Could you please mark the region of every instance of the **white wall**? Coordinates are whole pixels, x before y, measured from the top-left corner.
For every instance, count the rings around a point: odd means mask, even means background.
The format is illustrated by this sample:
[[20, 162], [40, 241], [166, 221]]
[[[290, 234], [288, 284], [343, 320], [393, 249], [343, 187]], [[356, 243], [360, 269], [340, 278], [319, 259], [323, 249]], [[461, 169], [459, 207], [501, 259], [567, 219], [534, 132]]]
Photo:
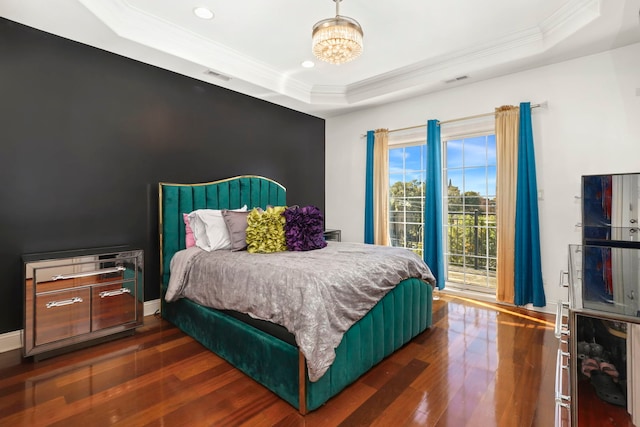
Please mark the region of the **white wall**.
[[501, 77], [366, 110], [326, 119], [326, 227], [341, 229], [343, 241], [363, 242], [366, 139], [360, 137], [368, 130], [379, 128], [395, 129], [425, 123], [429, 119], [445, 120], [489, 112], [499, 105], [547, 102], [549, 107], [534, 109], [532, 115], [538, 186], [544, 196], [539, 202], [543, 277], [548, 306], [561, 298], [566, 299], [566, 290], [558, 287], [560, 271], [567, 268], [567, 244], [580, 242], [581, 229], [575, 226], [581, 219], [579, 194], [581, 174], [640, 172], [640, 44]]

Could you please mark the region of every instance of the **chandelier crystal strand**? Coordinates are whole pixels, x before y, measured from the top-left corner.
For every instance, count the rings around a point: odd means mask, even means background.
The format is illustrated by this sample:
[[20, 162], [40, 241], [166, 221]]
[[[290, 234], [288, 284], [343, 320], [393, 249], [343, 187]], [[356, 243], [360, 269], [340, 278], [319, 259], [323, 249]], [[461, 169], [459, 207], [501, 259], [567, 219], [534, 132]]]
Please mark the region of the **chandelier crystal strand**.
[[315, 24], [312, 31], [313, 43], [313, 53], [320, 60], [334, 64], [341, 64], [353, 60], [361, 54], [363, 49], [363, 32], [361, 27], [358, 22], [350, 18], [339, 15], [339, 4], [341, 0], [334, 0], [336, 3], [336, 17], [323, 20]]

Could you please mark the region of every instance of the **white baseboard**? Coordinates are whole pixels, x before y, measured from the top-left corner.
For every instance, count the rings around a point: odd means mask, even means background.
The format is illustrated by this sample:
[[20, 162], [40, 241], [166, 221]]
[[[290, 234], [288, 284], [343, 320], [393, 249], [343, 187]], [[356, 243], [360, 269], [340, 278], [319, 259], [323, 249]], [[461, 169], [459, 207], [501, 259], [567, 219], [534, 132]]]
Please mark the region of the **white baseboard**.
[[144, 316], [148, 316], [153, 315], [157, 312], [156, 311], [160, 310], [160, 299], [154, 299], [156, 300], [145, 301], [144, 304]]
[[[16, 330], [18, 331], [13, 331], [2, 334], [0, 334], [0, 353], [13, 350], [18, 349], [22, 347], [22, 330]], [[143, 315], [146, 316], [152, 315], [160, 309], [160, 298], [155, 300], [145, 301], [143, 306], [144, 310]]]
[[0, 334], [0, 353], [20, 348], [22, 347], [22, 330], [16, 330], [18, 331], [7, 332], [9, 333]]

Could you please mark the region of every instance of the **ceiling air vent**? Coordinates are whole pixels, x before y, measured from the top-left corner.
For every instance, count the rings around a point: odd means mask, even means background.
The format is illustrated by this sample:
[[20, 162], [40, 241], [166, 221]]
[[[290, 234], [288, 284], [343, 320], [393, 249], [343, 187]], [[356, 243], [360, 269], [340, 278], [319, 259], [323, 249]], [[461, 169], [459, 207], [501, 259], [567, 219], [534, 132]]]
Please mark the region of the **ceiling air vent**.
[[206, 73], [205, 74], [216, 78], [224, 81], [228, 81], [231, 80], [231, 77], [227, 76], [212, 70], [208, 70], [204, 72]]
[[447, 80], [445, 80], [445, 84], [446, 82], [447, 84], [456, 82], [464, 80], [468, 78], [468, 76], [467, 75], [463, 75]]

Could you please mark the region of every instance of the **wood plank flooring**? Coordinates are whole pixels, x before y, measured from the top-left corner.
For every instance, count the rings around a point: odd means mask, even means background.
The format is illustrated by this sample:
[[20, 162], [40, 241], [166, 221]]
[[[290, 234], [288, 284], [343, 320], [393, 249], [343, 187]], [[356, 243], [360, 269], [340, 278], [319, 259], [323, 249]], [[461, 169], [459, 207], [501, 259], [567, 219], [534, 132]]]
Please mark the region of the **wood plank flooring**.
[[242, 426], [463, 426], [548, 427], [554, 425], [554, 391], [555, 357], [558, 346], [550, 316], [441, 294], [441, 299], [434, 302], [434, 325], [380, 364], [322, 407], [303, 417], [295, 409], [163, 320], [148, 316], [134, 335], [37, 362], [22, 360], [18, 351], [0, 354], [0, 426]]

